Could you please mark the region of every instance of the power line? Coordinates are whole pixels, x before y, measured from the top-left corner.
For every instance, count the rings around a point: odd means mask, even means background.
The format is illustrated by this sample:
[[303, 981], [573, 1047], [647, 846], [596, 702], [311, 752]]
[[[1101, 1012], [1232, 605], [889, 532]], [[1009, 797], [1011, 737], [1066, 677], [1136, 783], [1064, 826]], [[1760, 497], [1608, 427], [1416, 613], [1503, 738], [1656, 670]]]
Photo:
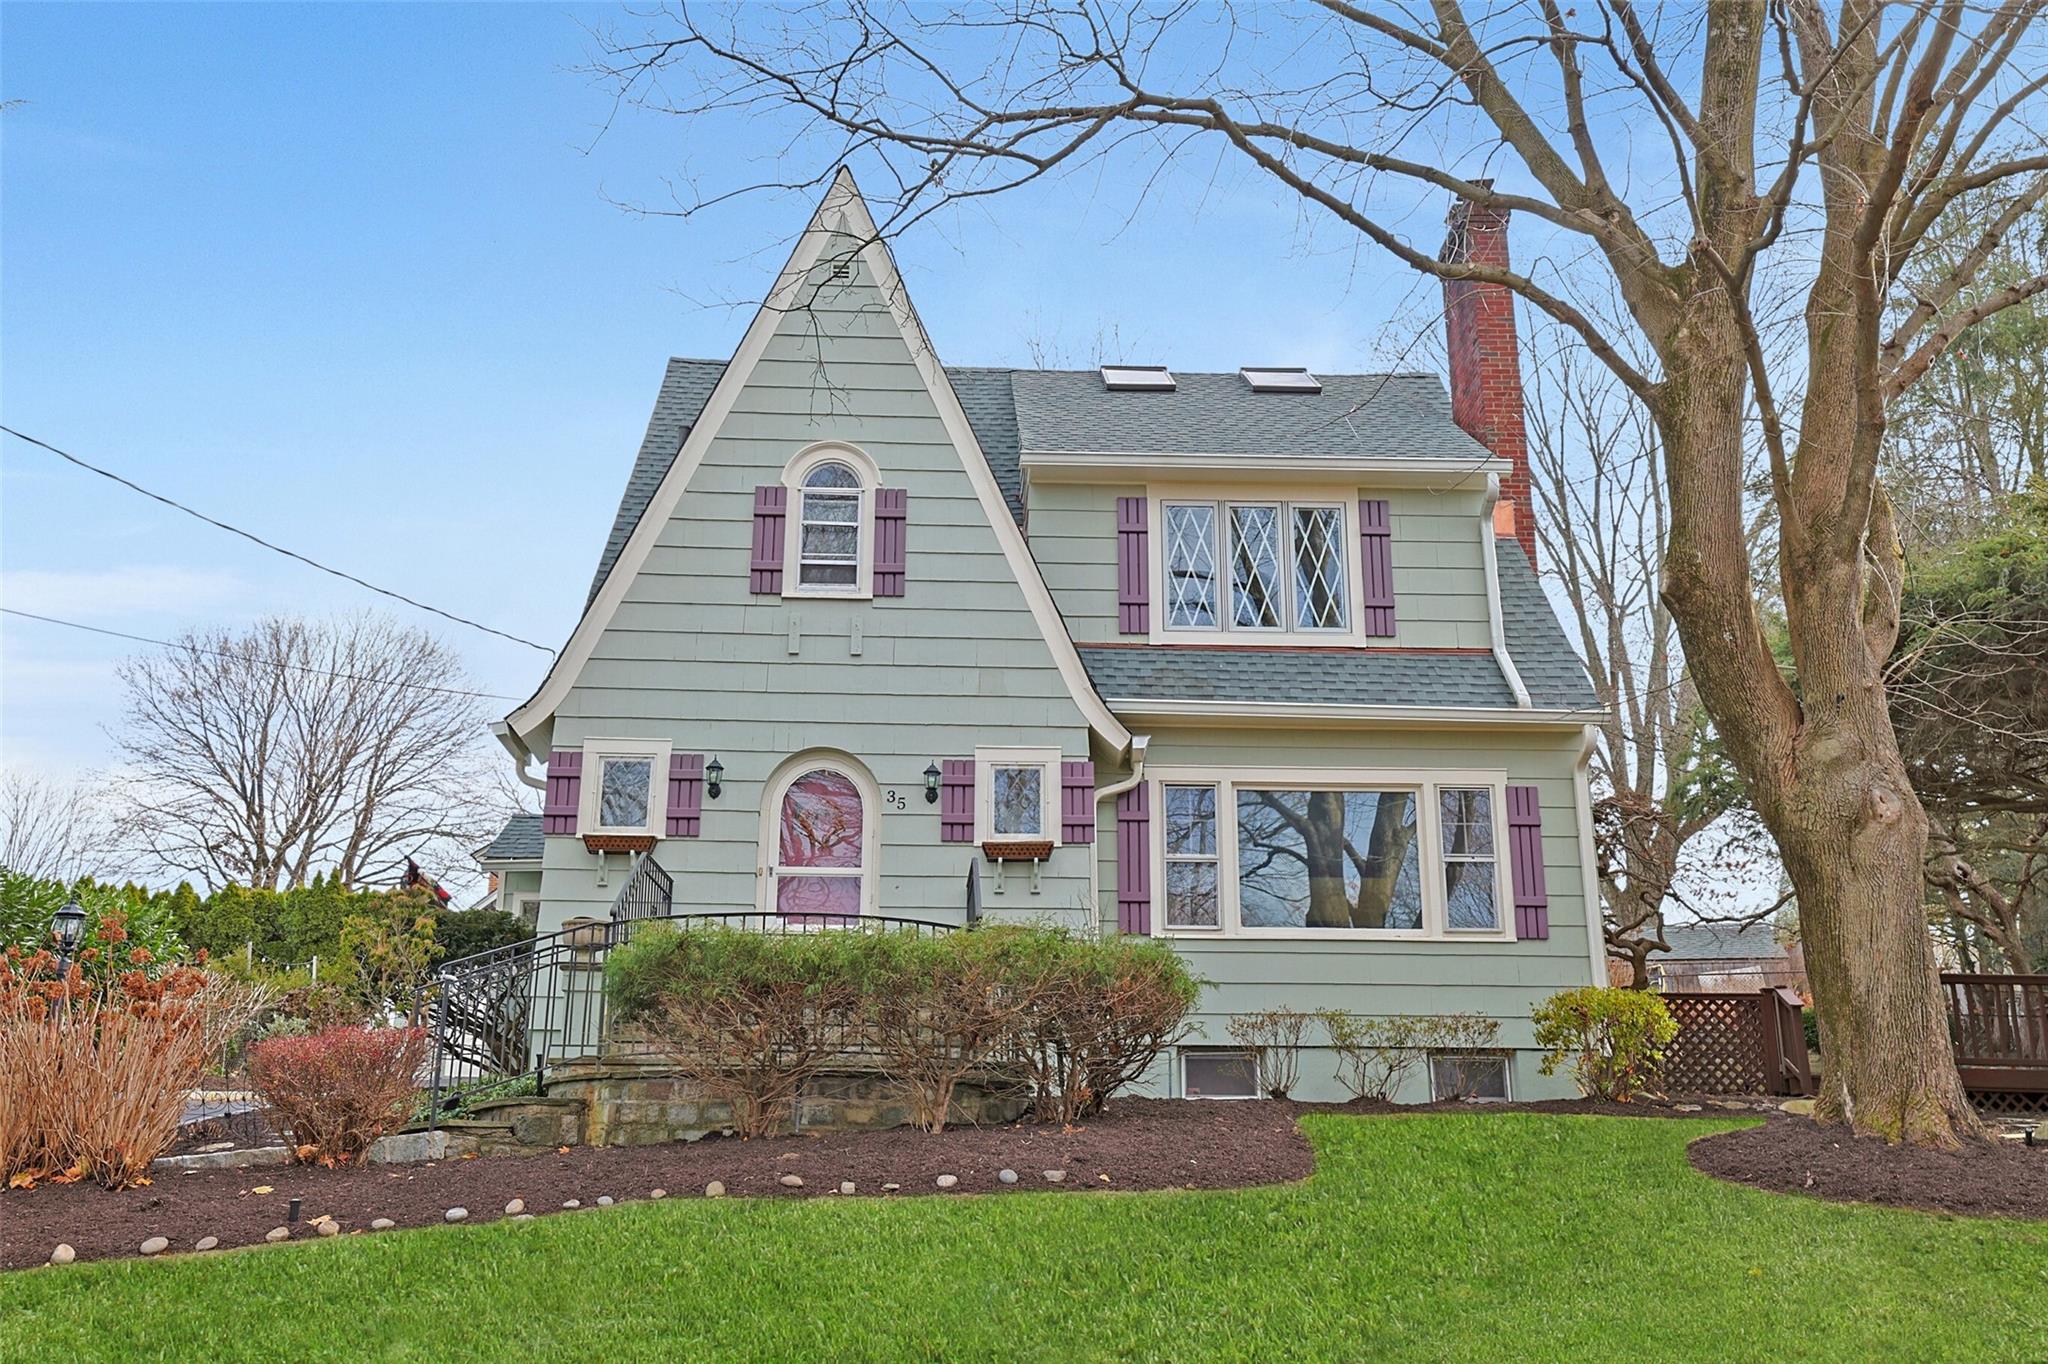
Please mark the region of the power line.
[[335, 679], [365, 682], [380, 685], [482, 699], [517, 701], [523, 698], [508, 695], [436, 686], [393, 679], [346, 673], [276, 660], [256, 660], [189, 642], [175, 642], [136, 635], [12, 608], [0, 607], [0, 613], [138, 643], [205, 654], [233, 661], [281, 668]]
[[0, 431], [50, 452], [75, 465], [215, 527], [320, 571], [458, 624], [553, 655], [556, 651], [548, 646], [509, 633], [425, 603], [399, 592], [376, 585], [345, 571], [327, 565], [206, 514], [34, 437], [0, 424]]

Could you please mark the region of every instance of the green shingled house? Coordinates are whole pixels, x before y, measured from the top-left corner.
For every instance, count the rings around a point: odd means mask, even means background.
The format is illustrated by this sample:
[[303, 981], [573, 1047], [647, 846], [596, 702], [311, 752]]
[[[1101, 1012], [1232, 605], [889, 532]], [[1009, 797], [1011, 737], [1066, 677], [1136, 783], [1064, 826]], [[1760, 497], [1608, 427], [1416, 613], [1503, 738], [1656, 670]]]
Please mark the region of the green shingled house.
[[[1285, 1005], [1369, 1014], [1479, 1012], [1500, 1020], [1503, 1054], [1484, 1082], [1521, 1098], [1556, 1093], [1529, 1054], [1531, 1006], [1553, 991], [1603, 979], [1585, 768], [1597, 701], [1536, 579], [1514, 316], [1504, 291], [1453, 284], [1447, 302], [1452, 386], [1429, 374], [1313, 374], [1291, 367], [1190, 374], [1146, 365], [1051, 371], [944, 367], [850, 177], [839, 176], [730, 360], [670, 360], [579, 623], [535, 694], [495, 728], [545, 812], [515, 820], [481, 855], [502, 899], [547, 933], [586, 918], [698, 910], [828, 920], [843, 916], [1056, 921], [1084, 931], [1164, 936], [1209, 980], [1199, 1011], [1204, 1037], [1152, 1080], [1159, 1093], [1248, 1093], [1253, 1079], [1225, 1030], [1230, 1015]], [[1505, 216], [1458, 206], [1445, 250], [1505, 263]], [[1332, 1063], [1312, 1056], [1298, 1094], [1336, 1097]]]

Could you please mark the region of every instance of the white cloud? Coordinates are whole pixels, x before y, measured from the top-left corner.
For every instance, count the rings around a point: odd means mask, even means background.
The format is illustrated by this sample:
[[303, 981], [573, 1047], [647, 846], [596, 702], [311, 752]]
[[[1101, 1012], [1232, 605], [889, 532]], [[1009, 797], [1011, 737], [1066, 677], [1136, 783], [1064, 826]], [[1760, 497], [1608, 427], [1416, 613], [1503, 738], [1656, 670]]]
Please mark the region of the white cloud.
[[13, 609], [70, 619], [102, 619], [140, 613], [185, 614], [247, 599], [253, 594], [254, 585], [235, 573], [162, 565], [137, 565], [100, 570], [12, 570], [0, 575], [0, 602]]

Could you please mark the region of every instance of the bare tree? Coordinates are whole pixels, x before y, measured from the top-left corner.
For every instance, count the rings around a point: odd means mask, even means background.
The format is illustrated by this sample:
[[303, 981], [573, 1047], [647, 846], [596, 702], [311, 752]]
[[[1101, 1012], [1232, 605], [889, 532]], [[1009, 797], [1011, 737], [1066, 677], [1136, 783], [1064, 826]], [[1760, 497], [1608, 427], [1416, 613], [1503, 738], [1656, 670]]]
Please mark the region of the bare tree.
[[91, 778], [66, 782], [13, 769], [0, 777], [0, 865], [32, 877], [70, 884], [86, 876], [101, 880], [120, 876], [125, 868], [102, 784]]
[[162, 654], [131, 660], [120, 669], [129, 694], [119, 744], [135, 775], [131, 788], [137, 831], [147, 854], [165, 868], [216, 884], [298, 887], [316, 873], [337, 871], [347, 885], [392, 878], [408, 857], [452, 859], [488, 835], [505, 810], [503, 786], [483, 749], [483, 712], [455, 656], [433, 636], [377, 615], [318, 622], [273, 617], [240, 634], [226, 629], [188, 632]]
[[[1317, 13], [1028, 0], [986, 10], [830, 0], [778, 20], [754, 8], [668, 11], [643, 41], [612, 40], [602, 61], [625, 99], [692, 117], [795, 118], [799, 145], [779, 165], [819, 150], [815, 184], [848, 154], [882, 161], [892, 193], [877, 220], [895, 234], [945, 205], [1007, 191], [1093, 158], [1141, 183], [1192, 141], [1205, 138], [1409, 266], [1458, 287], [1502, 286], [1571, 331], [1649, 413], [1664, 450], [1669, 531], [1662, 589], [1704, 706], [1782, 855], [1794, 888], [1829, 1061], [1818, 1114], [1866, 1132], [1940, 1145], [1979, 1133], [1954, 1065], [1919, 892], [1927, 828], [1888, 720], [1883, 671], [1896, 632], [1900, 566], [1895, 516], [1877, 475], [1889, 408], [1974, 326], [2048, 287], [2048, 273], [2015, 279], [1951, 307], [1980, 277], [1984, 250], [1965, 250], [1899, 306], [1902, 279], [1953, 204], [1975, 191], [2000, 197], [1987, 240], [2048, 197], [2048, 154], [2034, 125], [2048, 73], [2033, 27], [2039, 1], [1734, 0], [1661, 12], [1624, 0], [1498, 4], [1476, 13], [1454, 0], [1386, 7], [1322, 0]], [[1616, 336], [1558, 269], [1441, 256], [1403, 230], [1421, 196], [1462, 198], [1473, 214], [1533, 217], [1556, 241], [1543, 260], [1590, 270], [1625, 312], [1629, 336]], [[1793, 672], [1775, 657], [1757, 606], [1745, 476], [1749, 431], [1761, 440]], [[1804, 329], [1788, 361], [1773, 361], [1772, 328]], [[1784, 288], [1798, 309], [1770, 311]]]
[[1607, 952], [1627, 967], [1631, 986], [1648, 988], [1648, 957], [1671, 949], [1664, 932], [1667, 911], [1677, 903], [1697, 918], [1725, 917], [1731, 872], [1725, 839], [1714, 869], [1714, 903], [1685, 895], [1681, 884], [1698, 878], [1697, 839], [1722, 821], [1747, 815], [1739, 780], [1720, 757], [1708, 719], [1686, 669], [1673, 614], [1658, 592], [1669, 525], [1661, 439], [1647, 411], [1561, 327], [1552, 325], [1537, 338], [1536, 382], [1530, 385], [1531, 477], [1545, 577], [1555, 584], [1604, 712], [1593, 757], [1594, 814]]

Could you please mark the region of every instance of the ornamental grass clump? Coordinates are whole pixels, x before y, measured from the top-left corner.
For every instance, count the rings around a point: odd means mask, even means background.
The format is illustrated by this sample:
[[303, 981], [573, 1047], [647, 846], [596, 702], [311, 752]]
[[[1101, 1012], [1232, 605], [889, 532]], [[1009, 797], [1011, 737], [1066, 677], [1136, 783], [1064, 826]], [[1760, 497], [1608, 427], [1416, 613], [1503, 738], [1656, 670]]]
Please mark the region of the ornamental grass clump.
[[60, 978], [50, 951], [13, 946], [0, 953], [0, 1124], [0, 1179], [13, 1187], [91, 1179], [113, 1190], [147, 1183], [149, 1166], [176, 1138], [189, 1093], [213, 1058], [262, 1006], [262, 991], [214, 976], [198, 965], [161, 962], [147, 946], [130, 943], [122, 917], [117, 910], [101, 916], [92, 926], [94, 963], [70, 962]]
[[1548, 1050], [1540, 1069], [1547, 1076], [1566, 1066], [1584, 1096], [1626, 1103], [1651, 1090], [1660, 1076], [1666, 1046], [1679, 1030], [1663, 1001], [1653, 993], [1628, 989], [1588, 986], [1555, 994], [1534, 1010], [1535, 1041]]
[[428, 1052], [425, 1029], [339, 1026], [307, 1036], [279, 1036], [252, 1044], [247, 1055], [251, 1084], [272, 1108], [299, 1161], [334, 1167], [355, 1161], [380, 1137], [404, 1123], [414, 1110], [419, 1074]]

